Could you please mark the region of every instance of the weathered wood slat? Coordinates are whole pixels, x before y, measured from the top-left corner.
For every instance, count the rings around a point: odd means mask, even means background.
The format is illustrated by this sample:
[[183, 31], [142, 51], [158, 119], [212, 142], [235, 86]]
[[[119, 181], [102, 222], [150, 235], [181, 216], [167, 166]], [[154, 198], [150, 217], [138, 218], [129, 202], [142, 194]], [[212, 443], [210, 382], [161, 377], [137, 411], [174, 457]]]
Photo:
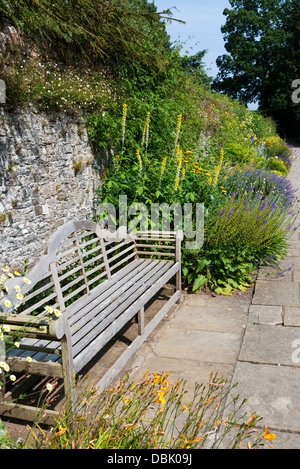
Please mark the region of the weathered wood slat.
[[[46, 284], [40, 288], [27, 295], [21, 303], [21, 304], [27, 302], [36, 296], [40, 295], [42, 293], [47, 290], [52, 288], [54, 286], [54, 282], [51, 282], [50, 280], [50, 282]], [[50, 275], [49, 276], [50, 278]]]
[[[17, 403], [13, 403], [7, 402], [9, 403], [0, 404], [0, 414], [8, 418], [13, 418], [20, 419], [20, 415], [23, 420], [33, 421], [37, 419], [37, 409], [27, 405], [22, 405]], [[40, 424], [49, 425], [55, 425], [60, 412], [47, 409], [40, 415], [39, 422]]]
[[106, 301], [102, 300], [100, 304], [93, 310], [89, 311], [88, 315], [84, 315], [81, 321], [76, 323], [76, 328], [80, 327], [76, 333], [72, 332], [73, 352], [75, 357], [78, 350], [83, 347], [83, 343], [81, 339], [83, 338], [84, 342], [92, 339], [96, 335], [100, 333], [112, 320], [109, 314], [118, 311], [118, 314], [121, 314], [122, 308], [126, 309], [126, 301], [129, 297], [134, 302], [134, 295], [141, 284], [144, 285], [158, 270], [162, 271], [162, 265], [152, 263], [147, 266], [139, 275], [126, 282], [124, 286], [117, 289], [114, 296], [111, 294], [108, 296]]
[[130, 272], [117, 282], [114, 278], [110, 283], [110, 286], [104, 291], [96, 297], [94, 301], [88, 303], [85, 307], [80, 310], [80, 314], [75, 317], [69, 318], [69, 321], [71, 329], [73, 343], [75, 343], [75, 337], [76, 335], [75, 330], [80, 329], [82, 334], [81, 328], [86, 323], [90, 324], [90, 320], [110, 305], [116, 300], [127, 290], [151, 270], [153, 270], [159, 263], [152, 263], [148, 262], [141, 265], [134, 273], [134, 275]]
[[[75, 321], [77, 317], [80, 317], [80, 313], [85, 306], [92, 301], [97, 301], [97, 297], [104, 291], [108, 291], [110, 287], [115, 285], [118, 280], [122, 280], [127, 274], [136, 268], [143, 268], [139, 266], [139, 261], [134, 261], [129, 265], [122, 269], [114, 275], [112, 279], [109, 279], [107, 283], [105, 282], [94, 289], [90, 295], [86, 298], [80, 298], [69, 307], [66, 310], [64, 314], [66, 314], [69, 322], [71, 324]], [[146, 260], [143, 262], [147, 262]]]
[[69, 266], [78, 262], [79, 260], [79, 256], [75, 256], [70, 260], [67, 261], [62, 264], [56, 263], [57, 265], [57, 271], [58, 273], [62, 271]]
[[37, 310], [42, 306], [46, 306], [51, 304], [52, 300], [54, 300], [56, 297], [56, 293], [53, 293], [49, 295], [41, 300], [37, 303], [31, 306], [23, 311], [22, 314], [27, 315], [29, 315]]
[[[105, 272], [107, 271], [103, 272], [97, 276], [92, 278], [91, 280], [88, 280], [88, 286], [90, 287], [90, 291], [91, 290], [96, 287], [91, 287], [92, 284], [99, 281], [100, 280], [107, 276], [107, 272]], [[89, 278], [89, 275], [88, 276]]]
[[157, 248], [169, 250], [174, 250], [177, 248], [174, 246], [170, 246], [159, 244], [144, 244], [136, 243], [136, 245], [138, 248], [142, 247], [149, 248], [149, 247], [158, 249]]
[[153, 251], [141, 251], [137, 250], [137, 254], [147, 255], [156, 256], [172, 257], [176, 257], [176, 254], [174, 253], [157, 252]]
[[136, 256], [136, 252], [134, 252], [128, 256], [120, 261], [116, 264], [110, 265], [110, 270], [111, 272], [115, 270], [121, 266], [123, 264], [127, 262], [131, 259]]
[[[76, 356], [76, 352], [74, 352], [74, 360], [75, 370], [81, 369], [84, 365], [90, 361], [93, 356], [93, 349], [101, 350], [101, 349], [111, 338], [115, 336], [118, 331], [124, 327], [127, 322], [140, 310], [141, 306], [151, 298], [166, 282], [169, 277], [170, 270], [174, 275], [178, 269], [178, 265], [175, 265], [161, 276], [161, 271], [153, 277], [154, 284], [147, 291], [144, 285], [131, 296], [134, 298], [131, 298], [123, 303], [122, 307], [117, 308], [111, 316], [112, 321], [105, 331], [98, 335], [93, 341], [89, 342], [89, 346], [86, 348], [82, 348], [86, 345], [87, 340], [82, 344], [80, 353]], [[124, 306], [131, 306], [126, 310], [124, 310]], [[139, 299], [132, 305], [132, 300]], [[124, 313], [120, 316], [120, 312], [123, 308]], [[168, 270], [168, 266], [164, 267]], [[115, 321], [117, 317], [119, 321]]]
[[108, 260], [109, 264], [110, 264], [120, 257], [121, 256], [122, 256], [133, 249], [134, 249], [134, 245], [135, 244], [131, 245], [127, 248], [116, 254], [112, 257], [108, 257]]
[[67, 278], [81, 270], [81, 265], [77, 265], [76, 267], [67, 272], [63, 274], [58, 276], [59, 282], [61, 282]]
[[64, 299], [65, 303], [75, 296], [81, 292], [86, 289], [86, 285], [82, 285], [68, 295], [64, 297]]
[[168, 312], [175, 304], [178, 300], [180, 296], [180, 292], [176, 292], [168, 301], [150, 322], [144, 329], [143, 335], [140, 335], [134, 339], [134, 340], [123, 353], [115, 362], [112, 367], [108, 370], [102, 378], [95, 384], [95, 388], [100, 392], [104, 390], [117, 376], [124, 367], [128, 361], [145, 341], [150, 335], [155, 328]]

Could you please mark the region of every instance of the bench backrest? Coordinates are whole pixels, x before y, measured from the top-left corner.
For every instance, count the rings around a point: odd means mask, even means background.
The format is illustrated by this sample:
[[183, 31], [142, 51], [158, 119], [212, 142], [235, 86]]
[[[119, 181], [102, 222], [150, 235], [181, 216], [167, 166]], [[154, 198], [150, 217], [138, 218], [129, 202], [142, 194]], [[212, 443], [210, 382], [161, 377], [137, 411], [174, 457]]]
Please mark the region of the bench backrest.
[[[107, 231], [102, 229], [94, 222], [84, 220], [82, 221], [70, 221], [55, 232], [50, 239], [46, 253], [26, 277], [15, 278], [7, 280], [6, 285], [9, 293], [5, 300], [11, 301], [12, 307], [2, 307], [4, 313], [13, 312], [15, 305], [19, 305], [17, 312], [21, 314], [44, 314], [46, 306], [62, 311], [74, 301], [93, 290], [100, 283], [111, 277], [115, 271], [137, 256], [136, 246], [133, 238], [125, 236], [111, 238], [111, 234]], [[16, 287], [19, 287], [23, 297], [22, 301], [16, 300]]]

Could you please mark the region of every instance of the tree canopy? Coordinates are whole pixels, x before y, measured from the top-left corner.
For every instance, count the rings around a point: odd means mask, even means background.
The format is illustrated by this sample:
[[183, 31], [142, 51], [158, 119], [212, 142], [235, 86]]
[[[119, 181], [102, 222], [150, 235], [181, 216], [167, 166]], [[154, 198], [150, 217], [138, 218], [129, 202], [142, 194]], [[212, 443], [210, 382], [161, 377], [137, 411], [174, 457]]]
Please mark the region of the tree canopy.
[[299, 115], [299, 110], [292, 101], [292, 82], [300, 76], [299, 45], [299, 0], [230, 0], [231, 9], [225, 9], [226, 23], [221, 29], [224, 35], [225, 45], [228, 54], [218, 57], [217, 62], [219, 72], [213, 84], [214, 89], [221, 92], [225, 92], [245, 103], [257, 102], [259, 110], [275, 119], [281, 131], [285, 132], [287, 128], [296, 130], [299, 124], [294, 125]]

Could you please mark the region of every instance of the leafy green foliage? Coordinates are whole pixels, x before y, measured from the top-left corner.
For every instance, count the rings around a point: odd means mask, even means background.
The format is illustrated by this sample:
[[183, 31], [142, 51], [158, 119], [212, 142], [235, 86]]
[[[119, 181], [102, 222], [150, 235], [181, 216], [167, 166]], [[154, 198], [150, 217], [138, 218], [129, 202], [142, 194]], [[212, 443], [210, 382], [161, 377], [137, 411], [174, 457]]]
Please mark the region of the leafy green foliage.
[[226, 22], [222, 29], [224, 35], [225, 45], [228, 54], [221, 56], [217, 59], [219, 73], [214, 83], [214, 88], [219, 91], [224, 91], [246, 103], [257, 102], [261, 111], [274, 118], [282, 132], [289, 132], [299, 126], [299, 110], [291, 101], [291, 89], [292, 83], [299, 75], [299, 40], [299, 2], [295, 0], [230, 0], [231, 8], [225, 8]]
[[[126, 130], [123, 151], [116, 155], [113, 163], [107, 171], [104, 183], [98, 190], [99, 203], [110, 203], [119, 208], [119, 196], [126, 195], [128, 206], [141, 202], [148, 208], [148, 222], [142, 229], [152, 229], [152, 204], [179, 204], [182, 208], [186, 202], [193, 205], [193, 223], [196, 219], [195, 212], [197, 203], [203, 203], [205, 207], [205, 234], [204, 245], [200, 250], [192, 251], [187, 249], [185, 239], [182, 248], [182, 269], [185, 285], [195, 292], [205, 286], [219, 293], [227, 294], [236, 289], [243, 291], [252, 283], [251, 274], [261, 261], [271, 257], [275, 262], [285, 254], [287, 246], [286, 238], [291, 231], [295, 214], [292, 208], [295, 201], [293, 191], [285, 184], [286, 180], [274, 176], [270, 181], [267, 172], [252, 170], [242, 171], [243, 162], [248, 163], [260, 158], [264, 161], [268, 162], [267, 146], [275, 142], [279, 145], [280, 139], [266, 139], [263, 156], [254, 158], [257, 153], [257, 142], [248, 138], [248, 134], [256, 131], [251, 118], [241, 107], [241, 112], [232, 113], [225, 109], [219, 119], [228, 128], [232, 127], [248, 142], [248, 146], [227, 142], [227, 155], [240, 162], [234, 171], [227, 163], [222, 165], [218, 149], [213, 145], [200, 152], [198, 146], [194, 146], [194, 151], [181, 151], [181, 144], [188, 145], [183, 133], [187, 127], [181, 127], [178, 135], [179, 115], [176, 134], [176, 122], [173, 118], [173, 128], [166, 125], [160, 139], [156, 139], [152, 127], [153, 118], [150, 112], [149, 141], [146, 147], [142, 145], [142, 119], [132, 119], [129, 108], [126, 121], [119, 116], [118, 123], [114, 122], [113, 130], [120, 134], [119, 146], [123, 137], [121, 132], [122, 124]], [[169, 229], [174, 229], [174, 213], [170, 211]], [[161, 217], [159, 229], [164, 229]], [[159, 127], [163, 128], [163, 122], [159, 119]], [[97, 143], [97, 133], [92, 135]], [[179, 140], [180, 144], [174, 151], [175, 145]], [[141, 126], [138, 132], [138, 122]], [[153, 126], [156, 130], [156, 121]]]
[[288, 174], [288, 170], [284, 163], [277, 157], [269, 157], [267, 163], [267, 167], [268, 169], [277, 171], [283, 174], [283, 175], [287, 175]]
[[[44, 40], [44, 47], [49, 49], [49, 45], [55, 48], [60, 57], [68, 61], [68, 54], [70, 50], [82, 55], [92, 62], [107, 60], [111, 63], [118, 61], [128, 63], [143, 62], [153, 66], [158, 66], [160, 54], [153, 55], [147, 35], [147, 25], [151, 25], [151, 30], [162, 30], [161, 17], [155, 10], [142, 1], [141, 8], [132, 8], [132, 3], [125, 0], [78, 0], [74, 1], [68, 0], [57, 0], [53, 1], [45, 0], [34, 1], [22, 0], [17, 2], [6, 0], [0, 0], [0, 10], [2, 17], [11, 22], [20, 30], [41, 46], [40, 42]], [[151, 43], [151, 47], [158, 46], [157, 40]], [[166, 17], [170, 17], [170, 12], [166, 12]]]
[[227, 145], [226, 150], [226, 158], [232, 162], [245, 163], [249, 161], [251, 157], [255, 157], [256, 153], [254, 149], [250, 147], [246, 147], [240, 144], [237, 144], [231, 143]]

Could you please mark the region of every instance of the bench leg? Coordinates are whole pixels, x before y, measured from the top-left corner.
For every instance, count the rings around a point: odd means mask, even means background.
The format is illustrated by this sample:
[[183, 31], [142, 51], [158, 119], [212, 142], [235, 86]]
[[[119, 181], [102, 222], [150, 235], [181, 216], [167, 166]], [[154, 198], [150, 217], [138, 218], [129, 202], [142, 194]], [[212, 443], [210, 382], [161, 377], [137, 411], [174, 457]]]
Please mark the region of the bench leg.
[[139, 335], [143, 335], [144, 333], [144, 306], [138, 313], [138, 333]]
[[72, 364], [72, 357], [70, 357], [69, 352], [68, 342], [66, 337], [64, 336], [61, 340], [62, 355], [63, 371], [64, 387], [65, 391], [65, 395], [69, 394], [74, 384], [74, 376]]
[[181, 270], [179, 270], [176, 274], [176, 291], [178, 291], [180, 292], [180, 296], [176, 303], [179, 304], [183, 303], [182, 302], [181, 287]]
[[65, 318], [65, 335], [61, 338], [62, 361], [63, 372], [64, 386], [65, 396], [69, 395], [71, 398], [75, 397], [74, 394], [75, 374], [74, 370], [73, 361], [71, 341], [71, 335], [69, 325]]

